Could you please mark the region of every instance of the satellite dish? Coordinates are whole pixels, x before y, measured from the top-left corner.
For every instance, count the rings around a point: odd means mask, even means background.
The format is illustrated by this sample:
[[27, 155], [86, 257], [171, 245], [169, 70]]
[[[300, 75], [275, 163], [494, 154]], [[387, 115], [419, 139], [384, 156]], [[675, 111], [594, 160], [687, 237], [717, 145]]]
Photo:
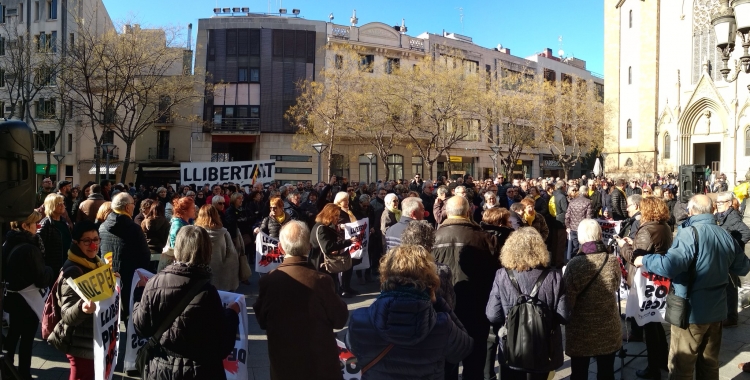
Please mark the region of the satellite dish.
[[558, 52], [558, 56], [562, 58], [564, 56], [564, 52], [561, 48]]
[[500, 51], [501, 50], [503, 49], [503, 45], [501, 44], [497, 44], [496, 50]]

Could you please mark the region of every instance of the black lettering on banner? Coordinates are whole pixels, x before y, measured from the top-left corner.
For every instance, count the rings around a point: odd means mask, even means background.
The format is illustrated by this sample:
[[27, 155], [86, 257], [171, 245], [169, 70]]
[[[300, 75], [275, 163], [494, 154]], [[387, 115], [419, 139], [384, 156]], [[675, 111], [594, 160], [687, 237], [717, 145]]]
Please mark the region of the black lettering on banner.
[[226, 360], [229, 361], [238, 361], [244, 364], [246, 364], [247, 354], [245, 350], [240, 348], [241, 349], [239, 349], [235, 347], [229, 355]]
[[139, 349], [149, 340], [145, 338], [140, 338], [137, 334], [133, 333], [132, 335], [131, 333], [131, 348], [135, 349]]
[[209, 167], [208, 170], [208, 180], [209, 182], [213, 182], [217, 181], [218, 177], [218, 168], [216, 167]]
[[230, 167], [226, 167], [226, 166], [220, 168], [220, 181], [228, 181], [229, 179], [229, 175]]

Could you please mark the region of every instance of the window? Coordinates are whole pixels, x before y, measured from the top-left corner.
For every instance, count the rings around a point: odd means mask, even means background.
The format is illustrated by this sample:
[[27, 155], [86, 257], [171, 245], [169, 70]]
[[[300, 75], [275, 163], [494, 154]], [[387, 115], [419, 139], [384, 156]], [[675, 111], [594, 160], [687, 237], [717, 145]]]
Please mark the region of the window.
[[258, 83], [260, 82], [259, 75], [259, 68], [250, 68], [249, 71], [249, 81], [253, 83]]
[[158, 111], [158, 116], [157, 123], [171, 123], [171, 114], [170, 112], [172, 104], [171, 97], [167, 95], [162, 95], [159, 100]]
[[106, 143], [113, 144], [114, 144], [114, 131], [104, 131], [102, 134], [102, 144]]
[[233, 55], [237, 55], [237, 30], [227, 30], [226, 33], [226, 52], [227, 56]]
[[57, 52], [57, 33], [56, 31], [52, 31], [48, 39], [49, 48], [53, 54]]
[[56, 84], [55, 76], [51, 68], [45, 66], [41, 66], [36, 70], [35, 81], [36, 84], [42, 86], [50, 86]]
[[19, 3], [18, 12], [19, 22], [22, 23], [23, 23], [24, 17], [24, 3]]
[[275, 173], [280, 174], [312, 174], [312, 169], [310, 168], [299, 168], [279, 167], [275, 167]]
[[412, 174], [411, 172], [412, 177], [418, 174], [422, 175], [423, 178], [430, 178], [430, 176], [428, 175], [424, 175], [423, 171], [424, 169], [423, 158], [420, 156], [413, 156], [412, 159]]
[[377, 156], [373, 155], [371, 162], [366, 155], [361, 155], [358, 157], [359, 167], [359, 181], [364, 181], [368, 183], [376, 182], [377, 178]]
[[745, 156], [750, 156], [750, 128], [747, 128], [745, 132]]
[[247, 56], [248, 54], [248, 40], [249, 30], [245, 29], [238, 31], [238, 55], [241, 56]]
[[245, 83], [243, 82], [248, 82], [248, 69], [246, 68], [239, 68], [238, 71], [238, 82]]
[[339, 178], [344, 177], [348, 177], [348, 163], [345, 159], [343, 155], [337, 154], [332, 154], [330, 165], [331, 165], [330, 169], [331, 175], [335, 175]]
[[631, 9], [629, 12], [629, 28], [632, 28], [633, 22], [633, 12]]
[[0, 5], [0, 23], [3, 23], [3, 25], [6, 21], [6, 9], [5, 5]]
[[339, 54], [336, 54], [334, 58], [334, 67], [339, 70], [343, 68], [343, 56]]
[[270, 159], [278, 161], [297, 162], [312, 162], [312, 156], [298, 155], [270, 155]]
[[56, 114], [55, 100], [54, 98], [48, 99], [40, 98], [37, 103], [37, 119], [54, 119]]
[[395, 180], [404, 178], [404, 159], [402, 155], [392, 154], [387, 157], [388, 176], [387, 180]]
[[34, 4], [34, 21], [39, 21], [40, 17], [40, 8], [39, 1], [35, 1]]
[[0, 37], [0, 56], [4, 56], [5, 55], [5, 51], [6, 41], [5, 37]]
[[671, 142], [669, 133], [666, 133], [664, 137], [664, 156], [663, 154], [664, 159], [670, 159], [671, 157]]
[[52, 31], [51, 33], [47, 34], [40, 32], [40, 34], [35, 36], [34, 37], [36, 49], [39, 52], [56, 52], [56, 43], [57, 35], [56, 31]]
[[170, 137], [170, 131], [158, 131], [157, 138], [157, 146], [156, 159], [169, 159], [170, 157], [169, 141]]
[[400, 67], [400, 59], [396, 58], [387, 58], [386, 64], [385, 67], [385, 72], [388, 74], [392, 74], [396, 69], [397, 71]]
[[68, 177], [72, 177], [73, 175], [73, 165], [66, 165], [65, 168], [65, 176]]
[[359, 66], [361, 70], [369, 73], [373, 73], [374, 57], [374, 55], [360, 55], [360, 61]]
[[604, 85], [601, 83], [595, 83], [596, 90], [599, 102], [602, 103], [604, 102]]
[[629, 119], [627, 122], [626, 133], [626, 137], [627, 139], [631, 139], [632, 137], [632, 121]]
[[5, 87], [5, 71], [4, 69], [0, 69], [0, 88], [3, 87]]
[[66, 151], [70, 153], [73, 149], [73, 134], [67, 134], [67, 149]]
[[48, 0], [47, 3], [47, 10], [48, 18], [51, 19], [57, 19], [57, 0]]
[[54, 152], [54, 147], [55, 141], [56, 136], [54, 131], [50, 131], [46, 133], [40, 133], [36, 135], [36, 144], [35, 151], [45, 151], [49, 148], [51, 152]]
[[629, 67], [628, 70], [628, 84], [632, 84], [632, 67]]
[[556, 80], [556, 73], [554, 70], [546, 69], [546, 67], [543, 71], [543, 76], [545, 80], [554, 83]]
[[70, 33], [69, 36], [69, 47], [72, 48], [75, 46], [75, 35], [74, 33]]
[[208, 30], [208, 61], [214, 61], [215, 59], [215, 31], [213, 30]]

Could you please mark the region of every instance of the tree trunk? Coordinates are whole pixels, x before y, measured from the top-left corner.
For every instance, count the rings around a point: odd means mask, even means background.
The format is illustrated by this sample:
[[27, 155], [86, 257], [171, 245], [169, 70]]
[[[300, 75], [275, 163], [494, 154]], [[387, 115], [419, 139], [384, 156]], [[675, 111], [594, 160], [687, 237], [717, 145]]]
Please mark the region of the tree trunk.
[[[45, 177], [49, 177], [51, 161], [51, 152], [49, 148], [50, 147], [45, 147], [46, 149], [46, 160], [45, 173]], [[60, 181], [59, 174], [59, 172], [56, 176], [58, 182]]]
[[[432, 178], [433, 172], [433, 161], [426, 161], [423, 157], [423, 162], [426, 162], [427, 166], [427, 172], [428, 172], [430, 177], [428, 178]], [[438, 179], [437, 173], [435, 173], [435, 181], [439, 180]]]
[[133, 143], [131, 140], [130, 142], [126, 142], [126, 150], [125, 157], [123, 161], [122, 169], [121, 174], [121, 178], [120, 182], [124, 184], [127, 183], [126, 180], [127, 171], [129, 167], [130, 161], [130, 154], [132, 149], [132, 145]]

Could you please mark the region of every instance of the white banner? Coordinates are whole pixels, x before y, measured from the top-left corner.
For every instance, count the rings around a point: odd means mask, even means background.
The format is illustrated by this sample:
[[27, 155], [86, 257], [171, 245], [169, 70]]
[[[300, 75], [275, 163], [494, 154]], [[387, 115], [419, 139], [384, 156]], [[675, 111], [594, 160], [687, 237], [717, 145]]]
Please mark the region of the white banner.
[[267, 273], [278, 267], [278, 265], [284, 261], [284, 254], [278, 249], [278, 240], [269, 236], [261, 231], [259, 231], [256, 237], [255, 271], [259, 273]]
[[626, 316], [634, 318], [640, 327], [649, 322], [664, 322], [664, 317], [666, 310], [666, 299], [671, 282], [668, 278], [642, 271], [642, 268], [637, 268], [634, 275], [633, 284], [628, 299], [626, 307]]
[[182, 186], [193, 184], [197, 186], [201, 186], [207, 183], [212, 184], [231, 182], [242, 186], [246, 184], [251, 185], [255, 177], [255, 182], [266, 183], [273, 182], [275, 173], [275, 160], [262, 160], [258, 161], [215, 162], [183, 162], [180, 169]]
[[50, 290], [49, 286], [43, 289], [38, 288], [32, 284], [26, 288], [17, 292], [19, 294], [24, 298], [31, 309], [36, 313], [39, 320], [42, 321], [42, 313], [47, 296], [49, 295]]
[[[370, 231], [369, 218], [365, 218], [357, 221], [357, 222], [345, 224], [345, 239], [350, 239], [354, 237], [358, 237], [359, 241], [354, 243], [344, 250], [349, 252], [352, 259], [361, 259], [364, 261], [354, 269], [364, 269], [369, 268], [369, 261], [368, 250]], [[367, 266], [361, 267], [365, 262], [367, 262]]]
[[[239, 318], [240, 323], [234, 349], [232, 351], [223, 362], [227, 378], [227, 380], [245, 380], [248, 378], [247, 367], [247, 352], [248, 348], [247, 333], [247, 311], [245, 296], [241, 294], [219, 291], [220, 296], [224, 307], [232, 302], [238, 302], [240, 311]], [[135, 362], [139, 350], [146, 343], [150, 337], [141, 337], [137, 335], [132, 322], [132, 318], [129, 317], [127, 327], [127, 344], [124, 361], [124, 371], [135, 370]], [[134, 294], [135, 286], [140, 279], [139, 273], [149, 279], [155, 275], [143, 269], [137, 269], [133, 277], [131, 294]], [[131, 310], [133, 310], [133, 300], [131, 296], [130, 305]]]
[[344, 380], [361, 380], [361, 370], [358, 364], [357, 359], [351, 351], [347, 349], [344, 343], [337, 339], [337, 343], [339, 350], [339, 356], [341, 372]]
[[609, 244], [614, 235], [619, 234], [621, 227], [621, 221], [617, 221], [604, 219], [597, 219], [597, 223], [598, 222], [602, 230], [602, 240], [605, 244]]
[[119, 344], [120, 301], [121, 283], [120, 278], [116, 278], [115, 290], [111, 297], [101, 301], [95, 302], [96, 308], [94, 315], [94, 367], [96, 380], [112, 380], [117, 361]]

